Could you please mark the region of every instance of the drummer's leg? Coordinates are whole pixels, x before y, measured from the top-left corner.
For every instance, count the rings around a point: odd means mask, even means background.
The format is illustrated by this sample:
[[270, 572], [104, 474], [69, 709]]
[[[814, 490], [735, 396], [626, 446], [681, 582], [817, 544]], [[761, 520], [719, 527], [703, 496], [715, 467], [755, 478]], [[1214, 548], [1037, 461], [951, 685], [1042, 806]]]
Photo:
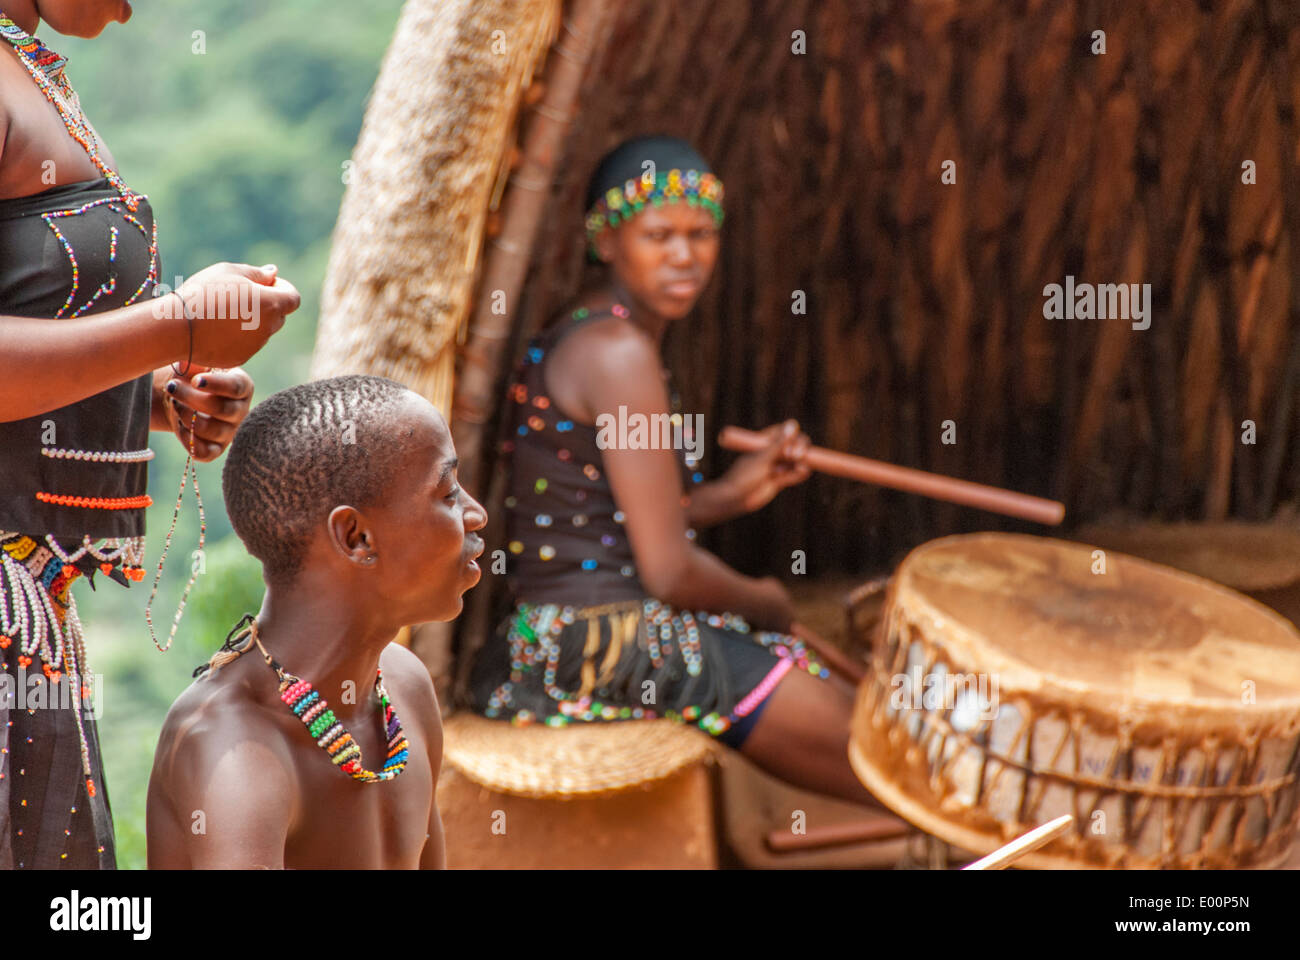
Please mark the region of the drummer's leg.
[[853, 704], [852, 687], [834, 675], [825, 681], [799, 671], [790, 670], [769, 697], [754, 727], [741, 746], [741, 752], [764, 770], [781, 779], [804, 788], [860, 803], [880, 807], [854, 774], [848, 760], [849, 725]]

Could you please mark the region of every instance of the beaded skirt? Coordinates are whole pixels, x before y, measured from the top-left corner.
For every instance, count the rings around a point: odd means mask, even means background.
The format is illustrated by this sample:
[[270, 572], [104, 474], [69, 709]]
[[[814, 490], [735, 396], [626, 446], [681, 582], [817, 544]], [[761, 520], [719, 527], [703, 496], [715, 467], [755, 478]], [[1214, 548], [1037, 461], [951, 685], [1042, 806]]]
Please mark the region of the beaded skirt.
[[692, 613], [651, 598], [590, 607], [520, 603], [478, 654], [470, 680], [471, 706], [485, 717], [507, 719], [519, 726], [539, 722], [555, 727], [575, 723], [664, 718], [694, 725], [726, 742], [733, 742], [728, 733], [757, 711], [788, 670], [797, 669], [825, 679], [828, 670], [811, 659], [802, 642], [791, 635], [753, 630], [741, 617], [731, 614]]
[[104, 572], [132, 562], [140, 544], [133, 540], [112, 546], [82, 547], [70, 555], [58, 544], [19, 534], [0, 532], [0, 869], [112, 869], [115, 865], [114, 835], [95, 721], [97, 698], [104, 696], [86, 666], [81, 627], [70, 588], [89, 559]]

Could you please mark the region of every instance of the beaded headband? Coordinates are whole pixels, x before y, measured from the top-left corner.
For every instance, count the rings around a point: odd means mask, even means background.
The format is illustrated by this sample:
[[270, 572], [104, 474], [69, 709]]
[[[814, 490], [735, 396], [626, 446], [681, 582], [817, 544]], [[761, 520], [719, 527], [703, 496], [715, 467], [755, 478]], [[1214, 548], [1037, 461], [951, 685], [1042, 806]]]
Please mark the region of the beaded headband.
[[622, 189], [611, 187], [588, 211], [585, 222], [589, 242], [605, 227], [615, 227], [642, 212], [647, 205], [660, 206], [666, 202], [677, 202], [683, 199], [691, 206], [700, 206], [712, 213], [716, 225], [721, 226], [723, 219], [723, 183], [713, 173], [690, 170], [673, 169], [657, 175], [651, 184], [644, 175], [626, 181]]

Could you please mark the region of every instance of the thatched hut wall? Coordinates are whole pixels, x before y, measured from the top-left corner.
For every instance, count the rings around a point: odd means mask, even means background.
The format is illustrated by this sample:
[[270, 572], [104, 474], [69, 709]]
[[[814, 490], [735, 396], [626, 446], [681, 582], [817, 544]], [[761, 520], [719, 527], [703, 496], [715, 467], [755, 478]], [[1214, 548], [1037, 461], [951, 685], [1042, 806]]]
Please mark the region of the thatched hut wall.
[[[753, 427], [796, 416], [819, 444], [1065, 500], [1075, 522], [1117, 513], [1185, 519], [1265, 516], [1300, 499], [1296, 382], [1300, 374], [1300, 198], [1295, 106], [1300, 99], [1300, 9], [1275, 0], [818, 0], [583, 0], [604, 13], [585, 78], [565, 117], [571, 126], [531, 250], [489, 251], [487, 271], [513, 257], [523, 293], [509, 304], [509, 337], [468, 329], [468, 352], [491, 370], [456, 400], [460, 409], [487, 411], [522, 343], [589, 279], [583, 254], [582, 187], [602, 152], [626, 136], [659, 130], [695, 140], [727, 183], [727, 219], [720, 270], [690, 321], [667, 344], [689, 411], [704, 413], [709, 435], [728, 422]], [[422, 60], [452, 73], [422, 85], [383, 73], [358, 149], [362, 185], [350, 188], [339, 229], [316, 369], [372, 368], [424, 386], [444, 373], [450, 334], [490, 293], [465, 275], [497, 182], [492, 161], [546, 118], [517, 109], [525, 87], [485, 73], [473, 44], [494, 27], [512, 29], [549, 10], [543, 2], [409, 3], [394, 47], [412, 48], [412, 24], [424, 24]], [[937, 534], [1006, 524], [991, 516], [818, 476], [764, 513], [726, 526], [705, 541], [746, 571], [779, 572], [794, 549], [805, 550], [810, 574], [883, 568], [899, 551]], [[1044, 287], [1072, 276], [1085, 283], [1150, 283], [1153, 303], [1149, 330], [1121, 320], [1054, 320], [1044, 317]], [[459, 420], [456, 442], [480, 444], [472, 490], [489, 490], [496, 423], [492, 415]], [[392, 311], [387, 275], [401, 273], [424, 293], [420, 308]], [[372, 199], [390, 190], [422, 199], [424, 206]], [[426, 22], [446, 15], [475, 29], [445, 29]], [[704, 463], [718, 471], [730, 457], [714, 449]], [[438, 210], [452, 177], [457, 204]], [[424, 131], [408, 141], [394, 131], [404, 124]], [[945, 420], [954, 423], [956, 444], [943, 443]], [[1253, 162], [1255, 183], [1243, 183], [1243, 162]], [[515, 90], [510, 105], [484, 91]], [[806, 313], [791, 311], [797, 291], [806, 297]], [[1243, 442], [1245, 420], [1255, 424], [1254, 444]], [[398, 145], [370, 156], [370, 142]], [[489, 217], [486, 233], [509, 228]]]
[[[1300, 12], [1290, 5], [1244, 2], [880, 3], [723, 1], [711, 4], [623, 3], [603, 54], [595, 63], [527, 285], [522, 330], [540, 326], [582, 283], [581, 194], [600, 152], [630, 134], [659, 129], [694, 139], [721, 172], [729, 193], [719, 273], [692, 320], [670, 343], [670, 359], [707, 424], [759, 426], [793, 415], [827, 446], [1064, 499], [1078, 521], [1115, 511], [1174, 518], [1264, 515], [1300, 494], [1295, 389], [1300, 363], [1300, 207], [1294, 106], [1300, 94]], [[863, 568], [931, 535], [999, 523], [995, 518], [820, 477], [787, 496], [781, 510], [733, 525], [713, 542], [731, 557], [763, 563], [804, 548], [812, 570]], [[1149, 330], [1118, 320], [1045, 320], [1043, 289], [1070, 274], [1081, 283], [1150, 283], [1153, 303]], [[807, 314], [791, 313], [795, 290], [807, 296]], [[1256, 425], [1255, 444], [1241, 442], [1245, 419]], [[1255, 184], [1241, 182], [1245, 160], [1255, 162]], [[807, 37], [806, 54], [791, 52], [797, 29]], [[1097, 29], [1105, 30], [1106, 54], [1092, 53]], [[956, 444], [942, 443], [946, 420], [955, 422]], [[955, 185], [941, 182], [946, 160], [954, 161]]]

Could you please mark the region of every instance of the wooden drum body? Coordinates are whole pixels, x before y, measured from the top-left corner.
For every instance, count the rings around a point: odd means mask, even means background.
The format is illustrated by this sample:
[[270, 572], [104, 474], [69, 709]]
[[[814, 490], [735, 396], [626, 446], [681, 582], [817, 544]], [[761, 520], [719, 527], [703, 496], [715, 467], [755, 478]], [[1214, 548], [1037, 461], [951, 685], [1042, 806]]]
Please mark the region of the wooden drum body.
[[1283, 617], [1246, 597], [1194, 576], [1121, 554], [1044, 538], [995, 533], [937, 539], [912, 551], [892, 579], [867, 678], [858, 692], [849, 756], [864, 785], [899, 814], [950, 843], [982, 854], [1063, 813], [1075, 815], [1075, 830], [1019, 862], [1032, 867], [1269, 867], [1285, 859], [1295, 838], [1300, 730], [1300, 633]]

